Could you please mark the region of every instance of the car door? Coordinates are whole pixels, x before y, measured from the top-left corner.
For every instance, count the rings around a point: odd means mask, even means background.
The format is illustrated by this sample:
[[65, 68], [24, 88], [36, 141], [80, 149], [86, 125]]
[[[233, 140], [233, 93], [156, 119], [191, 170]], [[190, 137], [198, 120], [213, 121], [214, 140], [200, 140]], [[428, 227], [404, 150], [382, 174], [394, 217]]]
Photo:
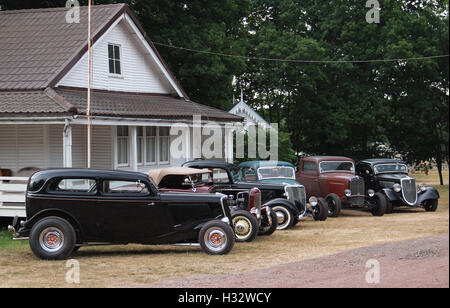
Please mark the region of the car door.
[[128, 243], [152, 243], [159, 241], [156, 239], [163, 237], [172, 231], [173, 222], [167, 206], [167, 202], [162, 202], [160, 196], [152, 190], [149, 183], [130, 180], [110, 179], [105, 179], [102, 181], [101, 200], [98, 204], [96, 209], [98, 222], [103, 237], [108, 239], [113, 242]]

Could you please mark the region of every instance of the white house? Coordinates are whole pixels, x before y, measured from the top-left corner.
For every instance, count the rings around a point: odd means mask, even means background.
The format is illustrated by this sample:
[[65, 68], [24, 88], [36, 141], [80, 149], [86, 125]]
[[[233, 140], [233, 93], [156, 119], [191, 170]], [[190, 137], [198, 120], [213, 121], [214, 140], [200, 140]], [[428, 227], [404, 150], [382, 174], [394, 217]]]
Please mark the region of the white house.
[[[231, 129], [225, 129], [225, 125], [244, 120], [239, 117], [220, 110], [192, 102], [171, 72], [131, 11], [126, 4], [93, 6], [92, 90], [91, 95], [92, 153], [91, 168], [132, 170], [145, 172], [153, 168], [178, 165], [199, 155], [193, 143], [193, 115], [200, 115], [203, 121], [212, 120], [224, 127], [223, 156], [232, 161], [233, 151], [233, 133]], [[69, 8], [61, 8], [9, 11], [0, 11], [0, 169], [20, 176], [22, 168], [87, 167], [87, 88], [88, 82], [87, 31], [88, 7], [80, 7], [80, 23], [70, 23], [66, 18]], [[169, 136], [169, 127], [175, 123], [183, 123], [186, 131], [183, 135], [186, 139], [185, 155], [175, 158], [170, 152], [170, 142], [178, 136]]]

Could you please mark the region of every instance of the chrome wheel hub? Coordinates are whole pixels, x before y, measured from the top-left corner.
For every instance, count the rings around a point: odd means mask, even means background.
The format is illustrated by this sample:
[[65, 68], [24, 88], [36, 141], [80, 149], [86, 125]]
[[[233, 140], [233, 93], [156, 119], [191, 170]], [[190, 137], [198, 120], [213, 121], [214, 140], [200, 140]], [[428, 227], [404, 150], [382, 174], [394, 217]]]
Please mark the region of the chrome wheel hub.
[[227, 238], [225, 232], [219, 228], [210, 228], [205, 232], [204, 241], [206, 245], [210, 250], [215, 251], [219, 251], [223, 249], [223, 248], [227, 243]]
[[39, 240], [40, 245], [42, 249], [48, 252], [56, 252], [62, 248], [64, 244], [64, 236], [62, 232], [57, 228], [53, 227], [49, 228], [47, 228], [40, 233]]
[[282, 224], [285, 221], [286, 217], [284, 213], [280, 211], [278, 211], [276, 212], [278, 223], [278, 224]]

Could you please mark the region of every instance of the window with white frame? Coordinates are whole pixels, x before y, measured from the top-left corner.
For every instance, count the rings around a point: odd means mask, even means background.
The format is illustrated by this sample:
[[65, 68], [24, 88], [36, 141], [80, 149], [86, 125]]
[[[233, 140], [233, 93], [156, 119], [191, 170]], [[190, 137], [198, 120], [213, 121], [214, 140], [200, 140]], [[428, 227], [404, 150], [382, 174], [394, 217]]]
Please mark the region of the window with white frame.
[[168, 163], [169, 161], [169, 148], [170, 144], [169, 143], [170, 129], [167, 127], [160, 127], [159, 130], [159, 162], [162, 163]]
[[[137, 165], [147, 165], [168, 164], [170, 160], [170, 129], [166, 127], [136, 127], [137, 147]], [[118, 167], [125, 167], [129, 166], [129, 146], [130, 144], [128, 126], [117, 126], [117, 163]]]
[[157, 143], [156, 145], [157, 139], [157, 128], [155, 127], [146, 127], [145, 132], [146, 130], [145, 142], [146, 140], [146, 146], [145, 144], [146, 150], [146, 164], [156, 164], [156, 155]]
[[129, 164], [129, 137], [128, 126], [118, 126], [117, 129], [117, 162], [119, 166], [128, 166]]
[[115, 75], [120, 75], [122, 74], [121, 63], [121, 52], [120, 45], [110, 44], [108, 44], [108, 51], [109, 69], [109, 73]]

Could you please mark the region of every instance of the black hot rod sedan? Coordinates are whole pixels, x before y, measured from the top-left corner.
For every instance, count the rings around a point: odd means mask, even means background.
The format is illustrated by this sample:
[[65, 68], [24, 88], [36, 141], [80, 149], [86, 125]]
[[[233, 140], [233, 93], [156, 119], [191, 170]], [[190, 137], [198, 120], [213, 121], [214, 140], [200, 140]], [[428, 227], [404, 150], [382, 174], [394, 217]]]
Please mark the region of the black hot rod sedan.
[[57, 169], [36, 172], [29, 180], [26, 196], [26, 221], [18, 222], [17, 217], [9, 228], [16, 237], [29, 237], [30, 248], [36, 256], [42, 259], [65, 259], [80, 247], [94, 243], [121, 244], [135, 243], [142, 244], [175, 244], [198, 243], [207, 254], [226, 254], [234, 247], [235, 236], [230, 224], [231, 216], [227, 205], [227, 196], [220, 194], [161, 193], [148, 175], [133, 172], [79, 169]]

